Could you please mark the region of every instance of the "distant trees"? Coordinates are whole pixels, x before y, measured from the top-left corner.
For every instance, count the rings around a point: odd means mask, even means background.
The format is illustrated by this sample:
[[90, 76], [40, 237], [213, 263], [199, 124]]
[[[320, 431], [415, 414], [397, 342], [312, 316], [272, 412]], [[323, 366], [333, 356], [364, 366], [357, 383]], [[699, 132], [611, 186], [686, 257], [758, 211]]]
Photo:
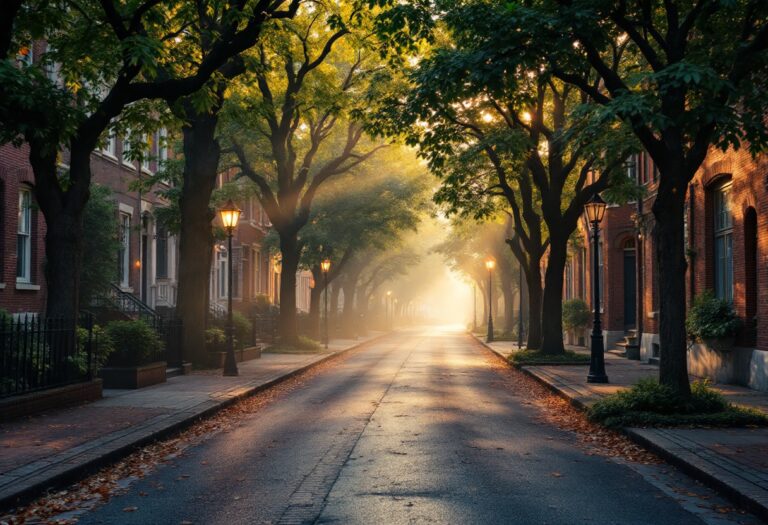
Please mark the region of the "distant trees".
[[228, 148], [232, 150], [236, 167], [257, 185], [256, 193], [278, 236], [282, 268], [280, 295], [279, 335], [288, 345], [297, 339], [295, 279], [302, 251], [299, 234], [309, 221], [313, 202], [318, 191], [329, 179], [348, 172], [372, 157], [383, 145], [365, 145], [362, 125], [354, 121], [353, 112], [363, 101], [371, 73], [377, 66], [378, 55], [368, 47], [362, 32], [356, 29], [367, 22], [366, 13], [357, 6], [346, 4], [337, 5], [313, 4], [293, 21], [285, 21], [283, 29], [255, 48], [250, 56], [253, 88], [238, 91], [228, 102], [228, 125], [224, 130]]

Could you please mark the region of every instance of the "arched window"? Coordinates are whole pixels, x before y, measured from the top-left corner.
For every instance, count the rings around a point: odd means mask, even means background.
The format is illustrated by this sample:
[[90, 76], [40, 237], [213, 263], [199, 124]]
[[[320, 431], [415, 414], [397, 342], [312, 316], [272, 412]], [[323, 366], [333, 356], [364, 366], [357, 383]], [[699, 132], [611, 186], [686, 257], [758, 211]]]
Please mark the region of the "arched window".
[[714, 287], [715, 295], [719, 298], [733, 301], [733, 222], [731, 208], [731, 182], [727, 181], [713, 188], [713, 205], [714, 259], [713, 263], [714, 271]]

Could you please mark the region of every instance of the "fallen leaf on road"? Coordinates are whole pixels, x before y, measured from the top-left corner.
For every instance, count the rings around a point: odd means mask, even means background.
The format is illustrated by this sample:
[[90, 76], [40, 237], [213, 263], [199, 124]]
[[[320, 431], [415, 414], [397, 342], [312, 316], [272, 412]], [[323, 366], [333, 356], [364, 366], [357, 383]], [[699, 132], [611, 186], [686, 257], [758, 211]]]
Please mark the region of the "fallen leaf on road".
[[551, 476], [558, 478], [562, 477], [563, 475], [561, 473], [557, 472], [553, 472], [552, 471]]
[[125, 512], [134, 512], [138, 510], [139, 509], [135, 506], [130, 506], [122, 509], [124, 513]]

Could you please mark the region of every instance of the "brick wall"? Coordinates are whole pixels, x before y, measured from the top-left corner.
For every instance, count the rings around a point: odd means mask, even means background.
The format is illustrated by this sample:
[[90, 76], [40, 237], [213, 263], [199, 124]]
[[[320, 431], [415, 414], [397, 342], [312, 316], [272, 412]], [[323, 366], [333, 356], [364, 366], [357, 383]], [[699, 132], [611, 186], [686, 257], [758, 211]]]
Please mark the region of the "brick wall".
[[19, 190], [25, 187], [31, 188], [33, 181], [32, 171], [27, 159], [28, 151], [26, 147], [17, 148], [10, 145], [2, 145], [0, 149], [0, 202], [2, 206], [0, 213], [0, 230], [2, 234], [0, 241], [0, 307], [12, 313], [23, 312], [39, 312], [44, 308], [46, 292], [44, 273], [44, 253], [45, 221], [41, 213], [33, 203], [32, 215], [31, 258], [31, 285], [17, 285], [16, 279], [17, 263], [17, 241]]

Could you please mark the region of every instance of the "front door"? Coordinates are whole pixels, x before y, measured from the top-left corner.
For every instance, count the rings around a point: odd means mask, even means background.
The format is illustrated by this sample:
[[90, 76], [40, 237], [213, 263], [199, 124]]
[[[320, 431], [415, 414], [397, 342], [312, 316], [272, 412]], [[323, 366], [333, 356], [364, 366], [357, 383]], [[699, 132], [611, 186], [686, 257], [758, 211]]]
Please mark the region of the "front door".
[[634, 249], [624, 249], [624, 280], [623, 284], [624, 292], [624, 325], [625, 329], [630, 329], [635, 328], [636, 322], [637, 289], [636, 288], [636, 257]]

